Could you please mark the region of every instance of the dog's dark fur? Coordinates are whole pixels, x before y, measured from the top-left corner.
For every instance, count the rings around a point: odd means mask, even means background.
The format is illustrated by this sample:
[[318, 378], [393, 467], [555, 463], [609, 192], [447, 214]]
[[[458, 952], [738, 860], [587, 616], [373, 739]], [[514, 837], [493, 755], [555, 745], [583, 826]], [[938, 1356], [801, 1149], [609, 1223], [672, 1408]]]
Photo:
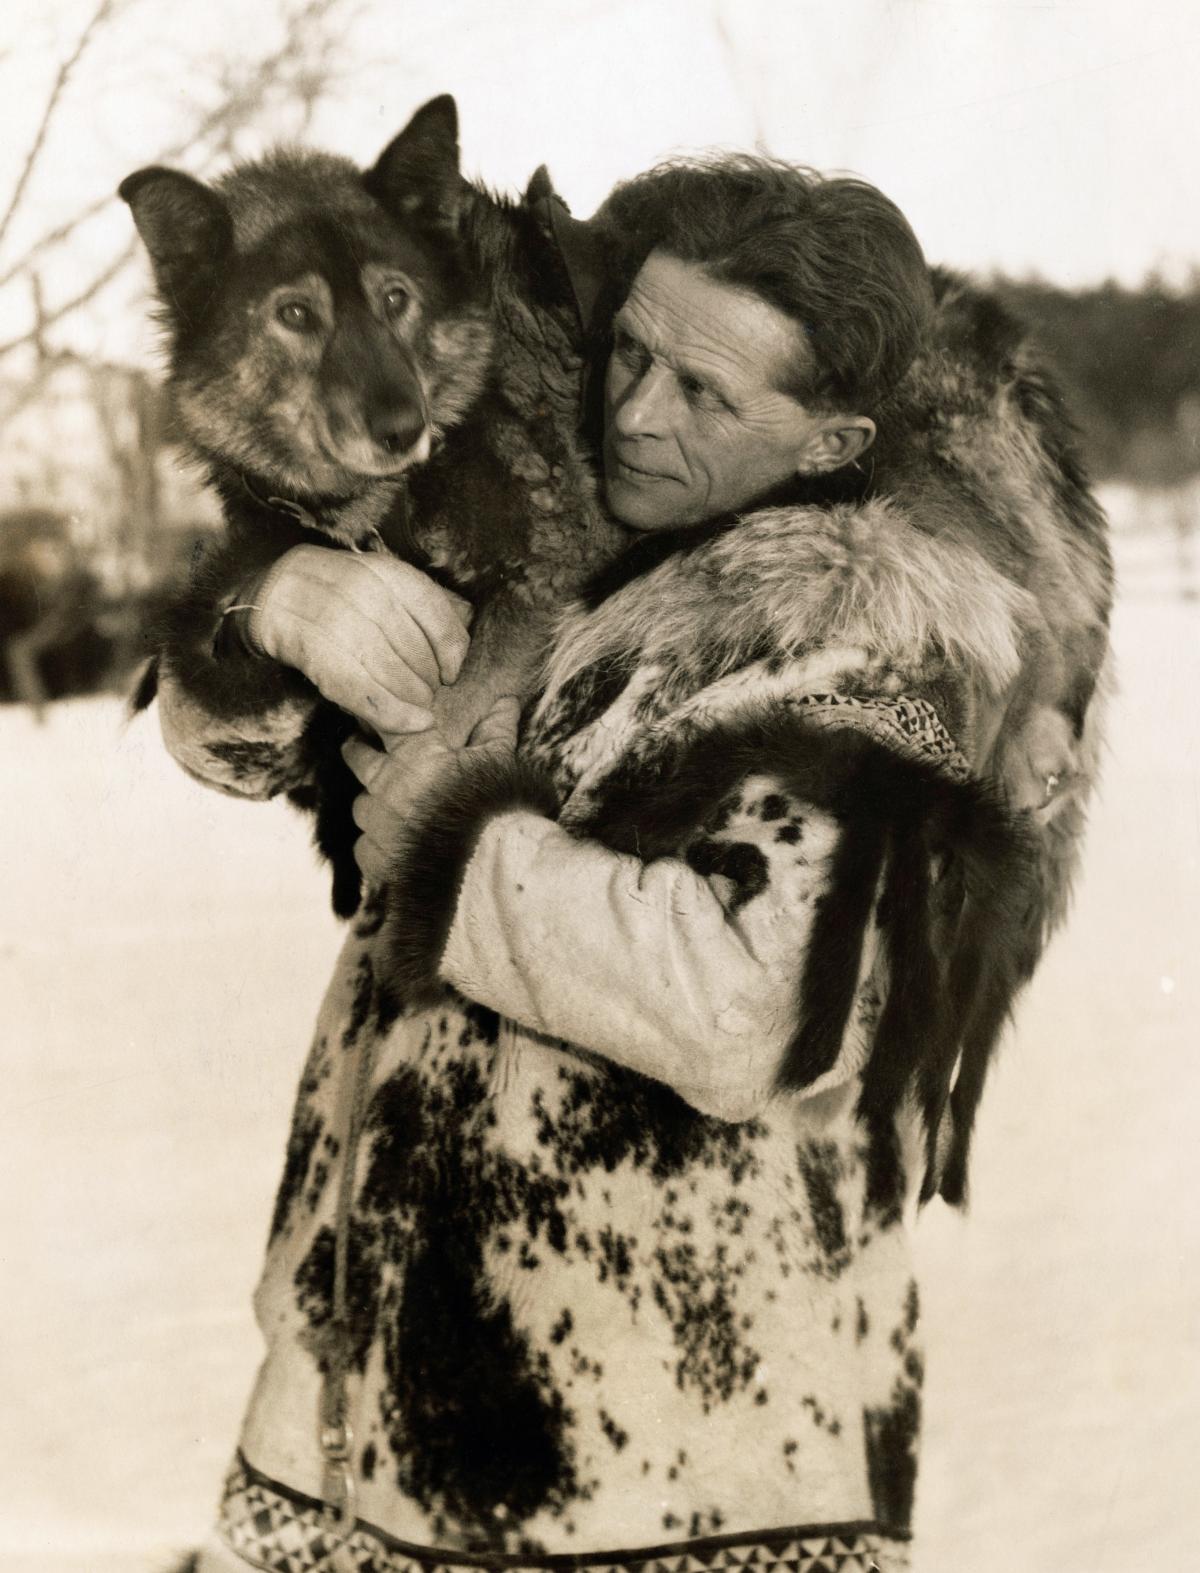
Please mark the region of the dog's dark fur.
[[[215, 619], [243, 583], [303, 541], [394, 551], [470, 598], [478, 609], [467, 663], [455, 687], [440, 691], [434, 708], [442, 731], [461, 743], [499, 694], [528, 692], [552, 614], [624, 538], [601, 512], [577, 433], [582, 375], [581, 332], [563, 263], [526, 204], [503, 203], [460, 177], [454, 100], [444, 96], [423, 107], [366, 174], [344, 160], [312, 152], [281, 151], [229, 173], [211, 188], [177, 172], [151, 167], [128, 177], [121, 188], [152, 259], [169, 350], [169, 388], [179, 429], [220, 497], [229, 530], [166, 617], [160, 648], [185, 689], [212, 713], [229, 719], [254, 714], [282, 698], [313, 693], [300, 674], [269, 662], [214, 657]], [[343, 916], [356, 910], [360, 891], [349, 806], [358, 787], [336, 748], [353, 724], [332, 706], [316, 703], [303, 743], [314, 784], [292, 798], [317, 812], [317, 843], [334, 863], [334, 908]], [[135, 703], [150, 702], [153, 675], [141, 684]]]

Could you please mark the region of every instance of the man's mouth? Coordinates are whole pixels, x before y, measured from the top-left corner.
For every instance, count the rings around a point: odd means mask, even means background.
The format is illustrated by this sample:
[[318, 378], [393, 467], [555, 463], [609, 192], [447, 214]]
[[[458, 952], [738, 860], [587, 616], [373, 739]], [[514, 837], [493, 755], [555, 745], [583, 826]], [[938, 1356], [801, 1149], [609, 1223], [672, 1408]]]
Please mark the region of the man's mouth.
[[618, 475], [622, 478], [638, 481], [663, 481], [672, 479], [672, 477], [661, 472], [649, 471], [631, 463], [618, 452], [614, 450], [613, 459]]

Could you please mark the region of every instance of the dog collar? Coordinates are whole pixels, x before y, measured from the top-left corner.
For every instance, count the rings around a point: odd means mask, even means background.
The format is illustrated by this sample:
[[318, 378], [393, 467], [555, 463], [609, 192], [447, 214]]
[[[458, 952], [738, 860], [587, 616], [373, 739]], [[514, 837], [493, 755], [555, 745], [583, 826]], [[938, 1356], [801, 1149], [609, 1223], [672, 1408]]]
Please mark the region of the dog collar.
[[[297, 500], [276, 495], [262, 495], [244, 472], [238, 472], [242, 488], [259, 508], [287, 516], [302, 528], [341, 538], [337, 514], [350, 507], [363, 493], [359, 493], [341, 497], [313, 498], [304, 503]], [[348, 544], [348, 549], [356, 551], [395, 550], [397, 542], [387, 539], [398, 531], [401, 539], [408, 529], [410, 504], [409, 488], [403, 475], [391, 478], [395, 488], [394, 502], [381, 522], [364, 533], [360, 539]]]

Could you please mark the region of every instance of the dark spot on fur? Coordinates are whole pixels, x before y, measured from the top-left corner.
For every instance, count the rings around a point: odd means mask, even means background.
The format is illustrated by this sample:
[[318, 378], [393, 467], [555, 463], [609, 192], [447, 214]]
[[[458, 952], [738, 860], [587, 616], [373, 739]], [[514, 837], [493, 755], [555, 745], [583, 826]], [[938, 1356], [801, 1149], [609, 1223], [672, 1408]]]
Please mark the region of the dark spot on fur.
[[360, 1465], [362, 1477], [368, 1482], [373, 1479], [377, 1463], [377, 1451], [374, 1443], [368, 1443], [362, 1452]]
[[[540, 1093], [534, 1093], [531, 1106], [540, 1140], [552, 1149], [553, 1160], [562, 1174], [572, 1176], [601, 1169], [611, 1173], [626, 1161], [663, 1182], [696, 1167], [725, 1170], [730, 1184], [736, 1185], [759, 1168], [753, 1146], [766, 1132], [759, 1120], [734, 1125], [700, 1113], [667, 1086], [613, 1065], [591, 1075], [562, 1067], [558, 1074], [565, 1085], [560, 1109], [552, 1116]], [[591, 1244], [578, 1237], [576, 1244], [586, 1252]]]
[[368, 1112], [366, 1132], [370, 1139], [370, 1158], [360, 1198], [363, 1209], [385, 1218], [396, 1203], [411, 1197], [415, 1199], [436, 1185], [433, 1156], [437, 1149], [436, 1134], [430, 1124], [429, 1111], [417, 1073], [404, 1067], [376, 1090]]
[[289, 777], [288, 763], [284, 750], [277, 743], [266, 741], [235, 740], [224, 742], [212, 742], [205, 745], [206, 752], [217, 762], [228, 766], [236, 780], [258, 778], [265, 796], [273, 796], [283, 789]]
[[764, 823], [772, 822], [785, 818], [788, 808], [786, 799], [779, 794], [771, 793], [764, 797], [760, 806], [761, 817]]
[[551, 1343], [560, 1346], [573, 1329], [574, 1325], [574, 1318], [569, 1308], [564, 1308], [551, 1330], [550, 1335]]
[[699, 1392], [705, 1412], [715, 1403], [724, 1401], [750, 1385], [759, 1362], [759, 1352], [745, 1340], [746, 1323], [739, 1321], [736, 1308], [738, 1267], [720, 1250], [703, 1254], [686, 1238], [670, 1245], [660, 1245], [652, 1254], [657, 1273], [650, 1284], [653, 1300], [669, 1323], [679, 1355], [675, 1370], [677, 1386]]
[[623, 1450], [629, 1441], [628, 1433], [603, 1409], [599, 1409], [600, 1426], [605, 1436], [615, 1451], [619, 1452]]
[[718, 835], [726, 829], [734, 815], [741, 808], [741, 792], [733, 792], [724, 797], [705, 821], [702, 828], [710, 835]]
[[769, 876], [767, 861], [760, 848], [745, 842], [725, 842], [703, 839], [692, 842], [686, 849], [685, 857], [690, 867], [704, 878], [718, 875], [730, 880], [735, 888], [729, 909], [735, 912], [767, 888]]
[[[493, 1048], [498, 1043], [500, 1020], [498, 1013], [493, 1010], [470, 1001], [464, 1001], [462, 1005], [462, 1013], [474, 1035], [474, 1040]], [[473, 1040], [464, 1033], [463, 1046]]]
[[482, 1276], [478, 1237], [467, 1231], [438, 1231], [415, 1253], [407, 1271], [397, 1321], [385, 1351], [389, 1400], [396, 1410], [383, 1418], [393, 1427], [393, 1448], [399, 1459], [398, 1483], [428, 1509], [439, 1501], [458, 1521], [475, 1531], [480, 1549], [504, 1544], [496, 1512], [500, 1507], [518, 1523], [545, 1509], [563, 1508], [578, 1486], [568, 1432], [573, 1418], [552, 1382], [546, 1357], [531, 1350], [527, 1338], [515, 1329], [507, 1304], [489, 1305]]
[[911, 1279], [906, 1292], [904, 1312], [904, 1327], [909, 1336], [915, 1333], [919, 1318], [919, 1290], [916, 1280]]
[[301, 1098], [297, 1105], [287, 1143], [283, 1173], [276, 1196], [269, 1232], [269, 1239], [272, 1243], [286, 1226], [290, 1214], [304, 1187], [314, 1148], [323, 1129], [323, 1122]]
[[634, 1237], [624, 1235], [605, 1225], [597, 1236], [600, 1249], [599, 1277], [602, 1284], [611, 1275], [619, 1288], [624, 1289], [633, 1269], [632, 1251], [638, 1243]]
[[778, 828], [774, 838], [776, 842], [791, 845], [795, 845], [800, 842], [802, 833], [800, 825], [794, 822], [790, 822]]
[[826, 1430], [831, 1436], [838, 1436], [842, 1430], [840, 1421], [827, 1413], [823, 1407], [813, 1395], [805, 1395], [802, 1400], [802, 1406], [809, 1412], [816, 1427]]
[[364, 952], [359, 955], [353, 980], [351, 1002], [347, 1022], [342, 1035], [343, 1048], [353, 1047], [367, 1022], [373, 1014], [377, 1003], [376, 996], [374, 968], [370, 955]]
[[890, 1407], [864, 1409], [864, 1429], [869, 1483], [875, 1517], [882, 1526], [904, 1530], [909, 1526], [914, 1496], [917, 1464], [917, 1442], [920, 1420], [920, 1398], [918, 1390], [907, 1382], [897, 1381]]
[[[568, 1187], [561, 1178], [536, 1175], [485, 1145], [486, 1084], [478, 1062], [467, 1059], [443, 1063], [429, 1080], [406, 1066], [376, 1090], [364, 1123], [365, 1170], [350, 1245], [352, 1359], [360, 1370], [371, 1345], [382, 1343], [386, 1379], [380, 1413], [397, 1465], [397, 1484], [479, 1549], [505, 1549], [510, 1527], [542, 1510], [557, 1514], [589, 1489], [576, 1478], [569, 1409], [554, 1384], [549, 1362], [514, 1325], [507, 1301], [496, 1301], [484, 1267], [485, 1242], [520, 1227], [520, 1249], [526, 1266], [537, 1260], [530, 1243], [546, 1237], [565, 1247], [567, 1226], [559, 1208]], [[331, 1311], [333, 1237], [323, 1229], [297, 1276], [298, 1300], [309, 1323], [309, 1343], [320, 1360]], [[486, 1040], [494, 1017], [481, 1013], [474, 1028]]]
[[869, 1331], [869, 1320], [865, 1305], [861, 1297], [856, 1297], [857, 1312], [855, 1334], [857, 1343], [861, 1343], [866, 1337]]
[[920, 1389], [923, 1377], [923, 1362], [919, 1352], [910, 1345], [919, 1316], [919, 1296], [915, 1280], [909, 1280], [901, 1322], [893, 1330], [889, 1342], [900, 1357], [900, 1370], [893, 1387], [890, 1406], [864, 1410], [864, 1428], [869, 1480], [876, 1515], [883, 1524], [907, 1528], [911, 1514], [917, 1463], [917, 1444], [921, 1413]]
[[[379, 1308], [380, 1283], [375, 1263], [378, 1241], [375, 1225], [359, 1219], [351, 1220], [347, 1264], [347, 1296], [349, 1323], [349, 1355], [351, 1367], [361, 1372], [365, 1369]], [[325, 1225], [318, 1232], [306, 1256], [294, 1275], [298, 1306], [309, 1324], [304, 1340], [321, 1370], [328, 1370], [333, 1340], [337, 1335], [333, 1322], [333, 1299], [335, 1239], [333, 1230]]]
[[[759, 1167], [754, 1148], [765, 1129], [759, 1121], [733, 1125], [699, 1114], [667, 1087], [614, 1067], [590, 1075], [563, 1066], [561, 1104], [553, 1114], [541, 1093], [535, 1093], [530, 1104], [540, 1145], [553, 1161], [565, 1194], [578, 1175], [613, 1171], [626, 1162], [665, 1182], [696, 1167], [723, 1171], [726, 1185], [734, 1188]], [[660, 1232], [669, 1230], [678, 1243], [660, 1244], [651, 1255], [657, 1271], [651, 1285], [655, 1301], [669, 1322], [680, 1354], [676, 1374], [679, 1384], [697, 1387], [708, 1401], [720, 1400], [747, 1383], [759, 1356], [744, 1341], [745, 1328], [736, 1316], [734, 1286], [741, 1267], [720, 1249], [702, 1255], [691, 1241], [692, 1220], [671, 1210], [679, 1195], [668, 1186], [664, 1213], [655, 1224]], [[594, 1239], [578, 1229], [564, 1239], [595, 1266], [599, 1283], [611, 1283], [636, 1311], [643, 1291], [634, 1274], [636, 1239], [605, 1225]]]
[[811, 1141], [798, 1147], [798, 1161], [805, 1185], [814, 1232], [824, 1260], [824, 1269], [833, 1278], [844, 1270], [850, 1258], [844, 1215], [838, 1192], [838, 1181], [841, 1176], [841, 1162], [837, 1146], [834, 1142]]
[[328, 1163], [324, 1161], [319, 1161], [313, 1166], [311, 1182], [305, 1194], [305, 1205], [311, 1215], [315, 1212], [319, 1204], [329, 1177], [330, 1171]]

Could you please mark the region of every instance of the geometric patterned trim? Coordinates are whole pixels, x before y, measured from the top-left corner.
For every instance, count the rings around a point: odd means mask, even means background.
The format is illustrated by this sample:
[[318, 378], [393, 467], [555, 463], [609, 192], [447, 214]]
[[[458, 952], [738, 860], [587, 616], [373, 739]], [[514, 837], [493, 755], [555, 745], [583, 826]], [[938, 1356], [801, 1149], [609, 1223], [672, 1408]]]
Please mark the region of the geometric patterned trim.
[[870, 1524], [840, 1524], [720, 1536], [634, 1550], [583, 1555], [476, 1555], [408, 1545], [360, 1520], [348, 1534], [330, 1527], [319, 1502], [289, 1490], [259, 1473], [239, 1454], [226, 1480], [218, 1527], [227, 1545], [253, 1567], [271, 1573], [465, 1573], [485, 1569], [516, 1573], [545, 1573], [549, 1570], [577, 1573], [733, 1573], [745, 1569], [758, 1573], [904, 1573], [909, 1567], [907, 1537], [889, 1534]]
[[931, 765], [953, 780], [962, 781], [970, 776], [970, 767], [932, 705], [924, 699], [908, 696], [893, 698], [878, 696], [861, 697], [839, 694], [807, 694], [787, 699], [787, 704], [804, 708], [818, 725], [833, 730], [852, 730], [866, 733], [893, 750]]

